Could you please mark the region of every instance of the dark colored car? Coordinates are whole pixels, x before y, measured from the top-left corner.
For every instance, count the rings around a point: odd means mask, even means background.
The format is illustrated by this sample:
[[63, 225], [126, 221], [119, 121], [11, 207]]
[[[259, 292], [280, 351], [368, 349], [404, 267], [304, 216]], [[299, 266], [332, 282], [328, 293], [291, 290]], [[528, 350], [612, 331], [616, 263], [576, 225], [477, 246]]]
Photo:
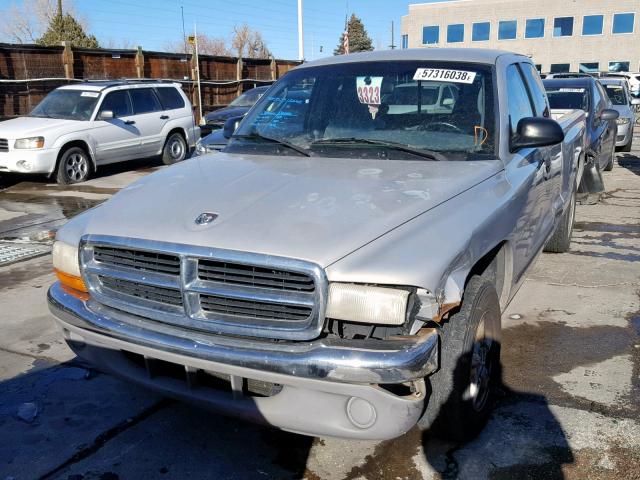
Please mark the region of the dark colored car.
[[270, 87], [270, 85], [253, 88], [245, 92], [234, 100], [226, 107], [206, 114], [205, 117], [206, 124], [210, 130], [222, 129], [227, 119], [244, 115]]
[[613, 106], [605, 90], [597, 79], [590, 77], [575, 77], [577, 78], [547, 79], [543, 80], [553, 116], [555, 117], [569, 110], [580, 109], [587, 113], [587, 123], [585, 145], [585, 168], [580, 187], [581, 200], [590, 203], [596, 203], [604, 189], [604, 185], [601, 172], [612, 169], [615, 156], [615, 145], [617, 133], [616, 119], [620, 116]]

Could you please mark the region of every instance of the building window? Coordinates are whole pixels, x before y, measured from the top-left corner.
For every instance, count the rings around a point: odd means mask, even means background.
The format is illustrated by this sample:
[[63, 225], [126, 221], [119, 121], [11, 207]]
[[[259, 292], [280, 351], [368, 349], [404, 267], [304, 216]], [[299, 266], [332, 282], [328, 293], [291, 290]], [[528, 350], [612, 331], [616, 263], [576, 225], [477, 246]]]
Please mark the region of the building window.
[[554, 19], [554, 37], [558, 37], [571, 36], [573, 35], [573, 17], [559, 17]]
[[629, 72], [630, 62], [626, 61], [613, 61], [609, 62], [608, 67], [609, 72]]
[[439, 26], [424, 26], [423, 29], [423, 44], [429, 45], [430, 44], [439, 44]]
[[525, 38], [544, 38], [545, 21], [542, 17], [537, 19], [527, 19], [526, 22], [525, 34]]
[[408, 35], [406, 34], [401, 36], [401, 48], [403, 49], [407, 49], [408, 47]]
[[563, 63], [559, 64], [551, 64], [550, 67], [550, 73], [568, 73], [570, 70], [570, 64], [568, 63]]
[[635, 13], [620, 13], [618, 14], [614, 14], [613, 19], [613, 24], [612, 33], [616, 34], [633, 33], [634, 29], [634, 25]]
[[601, 35], [603, 32], [603, 27], [604, 15], [589, 15], [583, 17], [583, 22], [582, 35]]
[[591, 73], [598, 72], [599, 70], [599, 63], [597, 62], [589, 62], [585, 63], [580, 63], [579, 66], [579, 72], [584, 73]]
[[447, 26], [447, 43], [458, 43], [464, 41], [464, 24], [453, 24]]
[[490, 37], [490, 22], [479, 22], [477, 23], [473, 23], [472, 32], [472, 41], [488, 41]]
[[506, 40], [515, 39], [517, 35], [517, 23], [516, 19], [511, 21], [500, 21], [498, 31], [498, 40]]
[[542, 71], [542, 65], [540, 64], [535, 64], [536, 71], [537, 70], [540, 74]]

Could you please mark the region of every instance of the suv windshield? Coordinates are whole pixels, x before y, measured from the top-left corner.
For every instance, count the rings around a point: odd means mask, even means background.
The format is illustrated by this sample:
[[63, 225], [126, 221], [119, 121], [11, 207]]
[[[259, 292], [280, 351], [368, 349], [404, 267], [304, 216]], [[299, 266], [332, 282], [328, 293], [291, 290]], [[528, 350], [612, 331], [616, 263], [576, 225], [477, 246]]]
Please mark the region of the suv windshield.
[[562, 110], [575, 109], [580, 109], [588, 111], [589, 107], [588, 98], [588, 90], [585, 88], [574, 88], [564, 87], [562, 88], [546, 87], [546, 91], [551, 109], [558, 109]]
[[621, 85], [608, 84], [604, 86], [609, 97], [613, 105], [628, 105], [629, 101], [627, 98], [624, 87]]
[[267, 89], [253, 89], [244, 93], [230, 103], [229, 106], [238, 107], [249, 107], [253, 106], [264, 93]]
[[86, 91], [71, 89], [58, 89], [48, 94], [31, 112], [28, 116], [37, 117], [63, 119], [86, 121], [89, 120], [95, 108], [100, 93], [95, 91]]
[[450, 160], [484, 159], [494, 157], [495, 129], [492, 67], [486, 65], [446, 62], [385, 61], [334, 65], [304, 68], [288, 73], [273, 86], [268, 95], [262, 97], [240, 125], [227, 149], [228, 152], [339, 157]]

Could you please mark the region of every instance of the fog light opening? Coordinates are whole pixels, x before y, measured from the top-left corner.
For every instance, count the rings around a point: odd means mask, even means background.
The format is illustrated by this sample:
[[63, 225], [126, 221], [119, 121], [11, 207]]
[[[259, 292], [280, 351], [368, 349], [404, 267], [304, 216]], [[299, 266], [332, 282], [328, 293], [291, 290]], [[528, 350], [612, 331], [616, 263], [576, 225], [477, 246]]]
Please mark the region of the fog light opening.
[[367, 429], [375, 424], [377, 417], [376, 411], [373, 405], [366, 400], [356, 397], [351, 397], [347, 404], [346, 412], [349, 419], [353, 425], [361, 429]]
[[16, 167], [20, 170], [27, 172], [30, 172], [33, 168], [33, 166], [30, 161], [26, 160], [20, 160], [16, 163]]

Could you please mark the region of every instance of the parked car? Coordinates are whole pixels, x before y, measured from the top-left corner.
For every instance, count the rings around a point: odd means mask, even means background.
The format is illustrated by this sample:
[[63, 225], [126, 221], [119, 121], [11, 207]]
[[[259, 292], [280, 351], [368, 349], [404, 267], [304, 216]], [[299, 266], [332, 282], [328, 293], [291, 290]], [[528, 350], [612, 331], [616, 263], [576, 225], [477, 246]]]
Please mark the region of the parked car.
[[587, 125], [585, 145], [586, 152], [584, 172], [579, 189], [579, 200], [583, 203], [593, 204], [598, 202], [604, 190], [604, 184], [601, 171], [613, 169], [615, 154], [615, 144], [617, 133], [616, 120], [619, 114], [614, 108], [599, 80], [589, 77], [553, 79], [543, 80], [551, 108], [552, 117], [557, 118], [563, 115], [567, 110], [582, 109], [587, 113]]
[[604, 78], [624, 78], [628, 83], [628, 87], [631, 95], [635, 97], [640, 97], [640, 72], [610, 72], [604, 74]]
[[0, 172], [10, 172], [48, 174], [61, 184], [77, 183], [86, 180], [92, 172], [103, 165], [132, 159], [161, 155], [164, 163], [171, 164], [183, 160], [199, 136], [199, 128], [195, 125], [191, 105], [178, 84], [157, 82], [110, 81], [83, 83], [60, 87], [50, 93], [27, 115], [0, 123]]
[[[488, 417], [499, 378], [501, 316], [543, 248], [560, 253], [569, 248], [574, 216], [577, 178], [584, 148], [585, 113], [577, 109], [553, 121], [539, 75], [529, 57], [491, 50], [442, 48], [369, 52], [328, 58], [299, 66], [282, 77], [240, 123], [228, 146], [212, 160], [205, 155], [151, 174], [99, 206], [76, 217], [58, 231], [52, 258], [59, 280], [49, 289], [49, 306], [73, 351], [106, 371], [219, 411], [298, 433], [368, 439], [387, 439], [403, 434], [416, 424], [446, 437], [467, 438], [478, 432]], [[435, 82], [455, 87], [458, 93], [448, 113], [422, 113], [419, 94], [411, 112], [391, 113], [379, 93], [413, 81], [428, 88]], [[309, 99], [295, 98], [307, 89]], [[295, 105], [292, 111], [274, 104]]]
[[212, 130], [211, 133], [199, 139], [194, 152], [194, 156], [204, 155], [210, 153], [215, 153], [220, 151], [226, 147], [228, 140], [225, 136], [223, 129]]
[[207, 113], [205, 117], [206, 128], [213, 130], [222, 128], [225, 122], [230, 118], [244, 115], [270, 87], [270, 85], [253, 88], [245, 92], [231, 102], [227, 107]]
[[599, 81], [604, 87], [613, 106], [613, 108], [619, 112], [619, 116], [616, 122], [618, 127], [616, 141], [616, 146], [625, 152], [631, 151], [636, 118], [635, 109], [636, 105], [640, 105], [640, 98], [635, 98], [630, 95], [627, 87], [627, 83], [624, 79], [618, 78], [604, 78]]

